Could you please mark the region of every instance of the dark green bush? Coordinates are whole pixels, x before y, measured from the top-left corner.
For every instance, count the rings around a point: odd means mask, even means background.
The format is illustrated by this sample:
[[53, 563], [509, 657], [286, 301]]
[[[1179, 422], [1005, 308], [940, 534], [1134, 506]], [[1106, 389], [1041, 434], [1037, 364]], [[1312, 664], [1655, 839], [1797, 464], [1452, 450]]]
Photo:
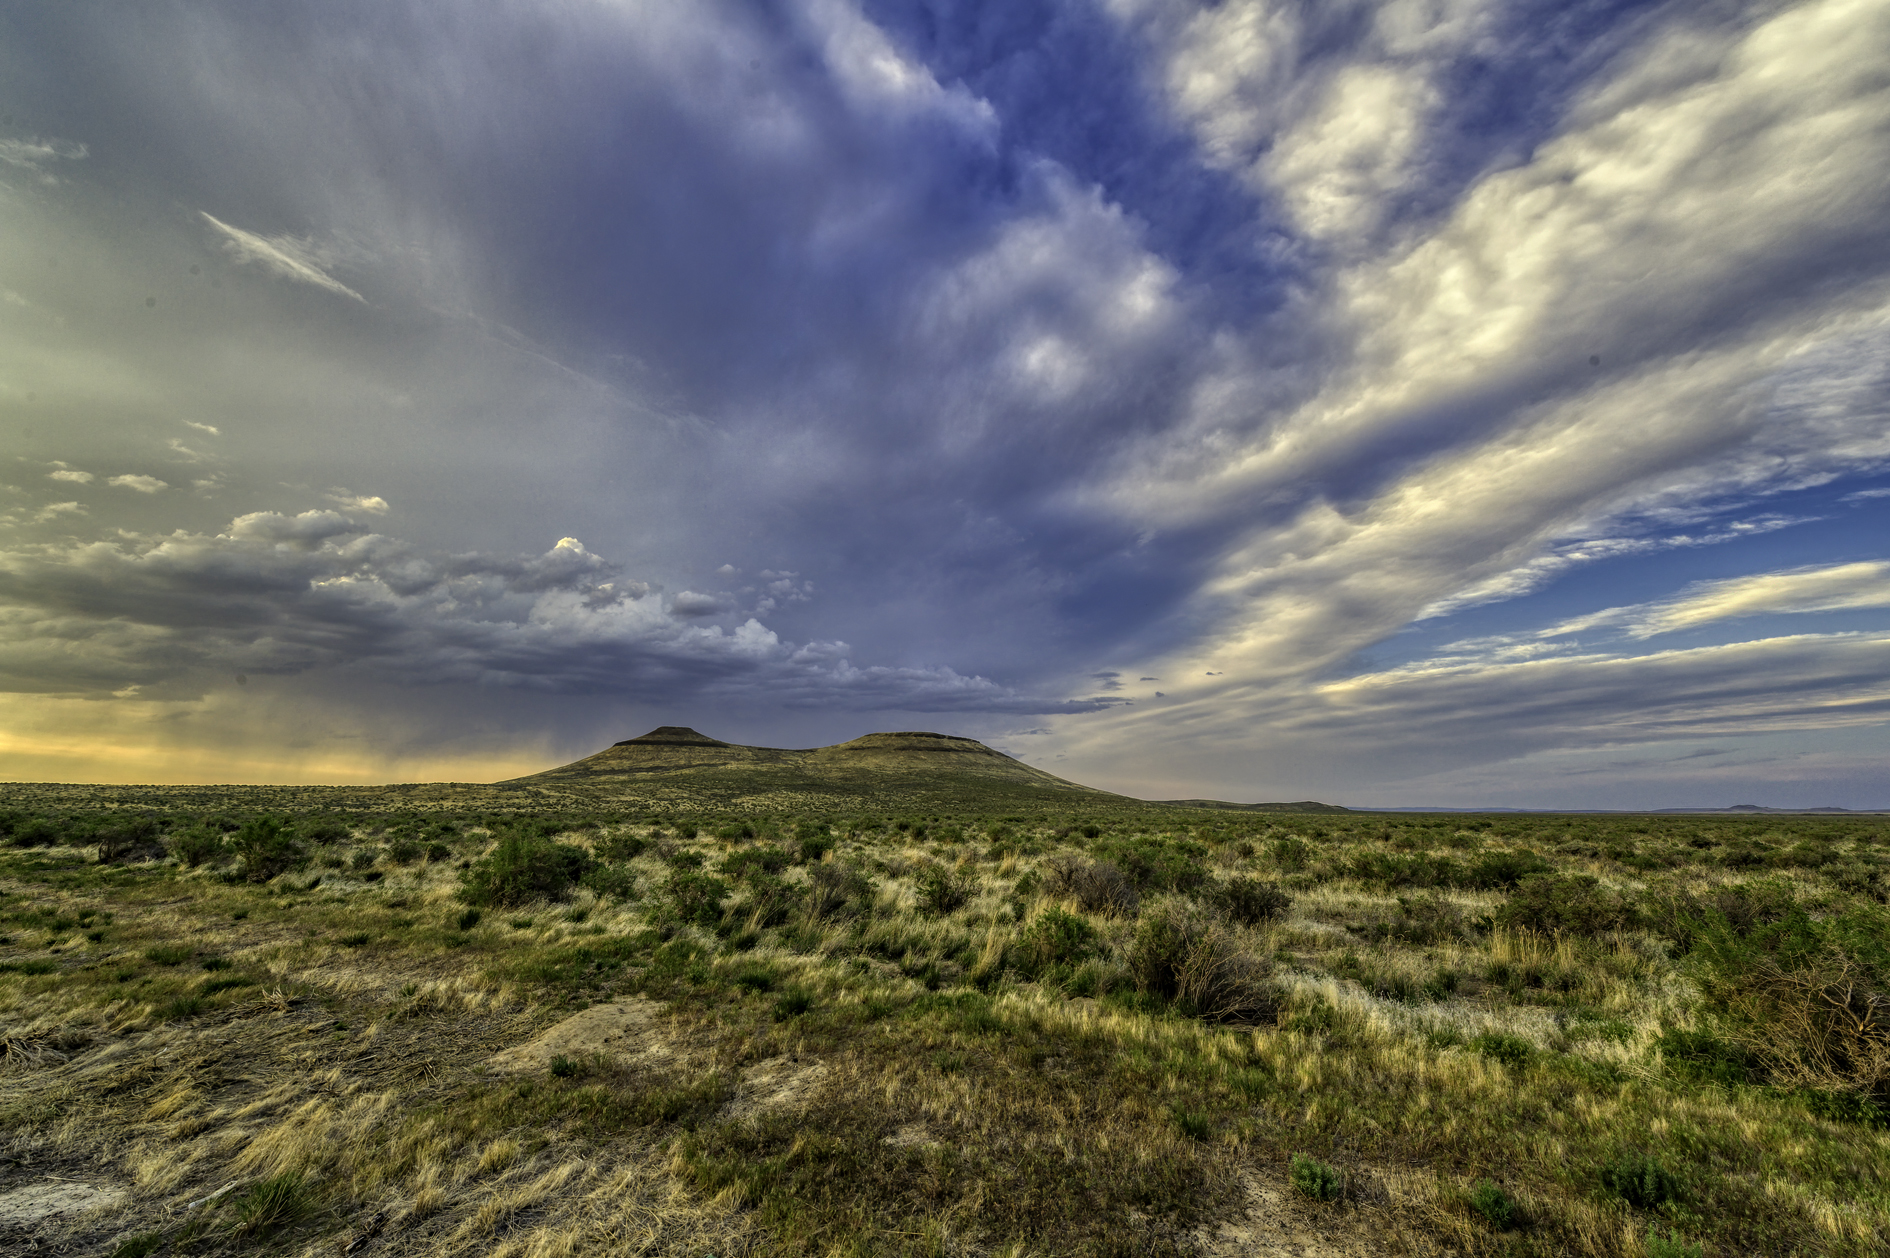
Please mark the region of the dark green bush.
[[680, 921], [706, 927], [714, 927], [720, 920], [723, 902], [732, 893], [729, 884], [721, 879], [704, 873], [678, 869], [671, 873], [663, 889], [675, 915]]
[[1484, 1055], [1503, 1062], [1514, 1069], [1526, 1066], [1533, 1057], [1535, 1051], [1531, 1042], [1516, 1036], [1499, 1033], [1488, 1033], [1473, 1038], [1470, 1042], [1471, 1046]]
[[230, 849], [243, 863], [243, 877], [252, 882], [264, 882], [300, 866], [306, 859], [306, 850], [284, 818], [268, 816], [250, 818], [229, 840]]
[[734, 879], [741, 880], [754, 873], [766, 875], [777, 875], [787, 868], [791, 862], [789, 855], [784, 849], [773, 845], [762, 845], [733, 852], [721, 861], [718, 868], [721, 873]]
[[1284, 915], [1291, 908], [1292, 898], [1275, 883], [1252, 877], [1234, 877], [1219, 885], [1209, 895], [1209, 901], [1231, 920], [1247, 925], [1257, 925]]
[[158, 858], [166, 854], [162, 827], [155, 817], [146, 816], [134, 818], [117, 818], [96, 830], [91, 837], [97, 845], [99, 863], [120, 863]]
[[1602, 1164], [1598, 1172], [1599, 1182], [1605, 1190], [1637, 1208], [1651, 1209], [1681, 1198], [1681, 1183], [1656, 1157], [1632, 1150], [1626, 1150], [1618, 1153]]
[[620, 864], [600, 863], [593, 866], [581, 876], [582, 885], [597, 895], [621, 903], [630, 903], [638, 898], [638, 880], [634, 871]]
[[24, 848], [55, 846], [65, 839], [61, 828], [50, 819], [35, 817], [15, 824], [9, 837], [11, 845]]
[[1493, 852], [1485, 854], [1468, 871], [1460, 885], [1481, 889], [1515, 887], [1531, 875], [1554, 873], [1554, 865], [1529, 849], [1520, 849], [1513, 852]]
[[1335, 1201], [1344, 1193], [1344, 1176], [1335, 1168], [1308, 1156], [1296, 1153], [1290, 1158], [1290, 1177], [1295, 1189], [1316, 1201]]
[[1040, 914], [1022, 933], [1014, 946], [1014, 963], [1019, 971], [1029, 977], [1035, 977], [1057, 966], [1074, 966], [1094, 954], [1098, 943], [1094, 927], [1083, 918], [1053, 907]]
[[641, 837], [627, 832], [617, 832], [604, 837], [594, 845], [595, 854], [604, 859], [614, 861], [626, 861], [635, 859], [647, 849], [648, 845], [647, 841]]
[[260, 1181], [232, 1200], [237, 1220], [234, 1229], [236, 1235], [258, 1237], [267, 1236], [302, 1219], [312, 1208], [311, 1195], [300, 1173], [288, 1173]]
[[591, 868], [591, 858], [583, 849], [539, 836], [514, 835], [501, 840], [494, 850], [462, 873], [459, 899], [477, 907], [514, 907], [538, 899], [559, 899], [567, 897], [573, 885]]
[[482, 919], [482, 911], [477, 908], [468, 908], [459, 914], [456, 920], [457, 929], [462, 932], [469, 931], [478, 925]]
[[1495, 917], [1496, 923], [1511, 928], [1591, 937], [1635, 925], [1637, 917], [1632, 904], [1620, 894], [1603, 889], [1595, 877], [1584, 875], [1532, 875], [1524, 878]]
[[941, 916], [953, 912], [968, 900], [972, 889], [969, 883], [944, 867], [936, 864], [927, 864], [914, 873], [914, 880], [920, 907], [924, 912]]
[[1656, 1038], [1655, 1045], [1669, 1071], [1680, 1078], [1729, 1086], [1754, 1082], [1758, 1074], [1758, 1064], [1742, 1046], [1716, 1037], [1710, 1031], [1669, 1029]]
[[167, 840], [167, 847], [171, 855], [190, 868], [196, 868], [207, 862], [215, 862], [225, 854], [225, 843], [222, 833], [208, 826], [198, 825], [172, 833]]
[[1479, 1180], [1472, 1190], [1470, 1200], [1471, 1207], [1492, 1225], [1500, 1230], [1505, 1230], [1513, 1226], [1518, 1210], [1513, 1200], [1497, 1185], [1488, 1179]]

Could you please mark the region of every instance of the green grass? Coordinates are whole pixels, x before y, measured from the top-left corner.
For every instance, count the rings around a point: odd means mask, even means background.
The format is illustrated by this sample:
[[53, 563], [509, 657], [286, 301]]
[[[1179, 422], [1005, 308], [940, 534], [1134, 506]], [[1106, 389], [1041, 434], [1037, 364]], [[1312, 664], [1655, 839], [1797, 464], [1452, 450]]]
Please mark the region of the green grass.
[[[0, 1119], [33, 1149], [66, 1139], [98, 1156], [162, 1134], [183, 1180], [145, 1193], [115, 1234], [182, 1236], [160, 1210], [241, 1180], [194, 1245], [341, 1245], [382, 1200], [420, 1201], [408, 1253], [476, 1222], [481, 1203], [575, 1162], [676, 1179], [698, 1231], [732, 1207], [779, 1252], [1176, 1252], [1187, 1232], [1243, 1210], [1242, 1173], [1320, 1201], [1368, 1199], [1373, 1182], [1398, 1168], [1393, 1208], [1315, 1212], [1368, 1251], [1699, 1253], [1869, 1254], [1890, 1222], [1890, 1135], [1881, 1085], [1807, 1056], [1791, 1034], [1839, 957], [1866, 994], [1883, 992], [1890, 833], [1872, 818], [1300, 815], [998, 800], [807, 798], [787, 792], [774, 805], [716, 814], [679, 796], [652, 808], [549, 795], [537, 812], [418, 799], [348, 812], [323, 795], [324, 860], [400, 841], [450, 844], [454, 858], [382, 864], [378, 881], [293, 871], [265, 884], [212, 864], [91, 867], [63, 846], [0, 850], [0, 1003], [23, 1065], [116, 1052], [106, 1083], [71, 1088], [54, 1069], [9, 1070]], [[590, 853], [646, 890], [636, 900], [573, 883], [493, 915], [457, 898], [506, 836]], [[635, 997], [657, 1002], [667, 1053], [644, 1057], [566, 1050], [517, 1077], [495, 1078], [486, 1058], [589, 1004]], [[553, 1249], [591, 1190], [549, 1191], [502, 1226]], [[254, 1187], [294, 1174], [293, 1210], [240, 1222]], [[256, 809], [312, 836], [291, 796], [266, 790]], [[249, 816], [206, 791], [187, 821]], [[43, 814], [52, 830], [90, 824], [73, 810]]]

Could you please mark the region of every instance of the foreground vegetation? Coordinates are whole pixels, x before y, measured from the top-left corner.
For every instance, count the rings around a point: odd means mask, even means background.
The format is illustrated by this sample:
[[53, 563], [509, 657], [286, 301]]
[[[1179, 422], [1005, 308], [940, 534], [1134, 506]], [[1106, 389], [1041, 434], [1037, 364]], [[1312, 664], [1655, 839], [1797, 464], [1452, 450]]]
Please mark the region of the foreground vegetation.
[[[278, 1250], [407, 1253], [1267, 1253], [1352, 1244], [1372, 1253], [1877, 1255], [1890, 1247], [1890, 838], [1882, 818], [1287, 815], [1121, 808], [1079, 813], [760, 815], [248, 811], [229, 798], [184, 810], [20, 808], [0, 819], [0, 1243], [33, 1239], [124, 1255]], [[4, 1202], [50, 1177], [124, 1192], [85, 1211], [7, 1222]], [[577, 1034], [607, 1010], [623, 1011], [609, 1037]]]

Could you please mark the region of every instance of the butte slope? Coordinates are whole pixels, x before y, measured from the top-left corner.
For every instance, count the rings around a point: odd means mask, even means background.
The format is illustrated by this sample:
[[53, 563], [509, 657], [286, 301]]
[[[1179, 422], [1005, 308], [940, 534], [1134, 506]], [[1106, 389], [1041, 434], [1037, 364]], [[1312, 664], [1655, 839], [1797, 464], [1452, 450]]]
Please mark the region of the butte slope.
[[969, 738], [925, 732], [876, 733], [833, 746], [796, 750], [726, 744], [685, 727], [665, 726], [567, 765], [498, 785], [604, 799], [641, 799], [652, 805], [686, 808], [743, 807], [987, 811], [1026, 807], [1137, 809], [1143, 802], [1082, 786], [1040, 771]]

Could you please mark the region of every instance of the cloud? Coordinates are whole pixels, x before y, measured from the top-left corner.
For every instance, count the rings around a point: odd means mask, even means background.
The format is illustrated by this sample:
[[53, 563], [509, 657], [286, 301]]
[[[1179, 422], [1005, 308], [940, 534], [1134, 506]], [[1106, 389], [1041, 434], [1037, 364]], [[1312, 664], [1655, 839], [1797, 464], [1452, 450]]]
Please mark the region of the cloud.
[[308, 241], [288, 236], [263, 237], [225, 223], [205, 212], [200, 212], [200, 217], [222, 236], [224, 250], [240, 264], [254, 264], [282, 278], [312, 285], [365, 304], [365, 298], [328, 274], [318, 265]]
[[188, 426], [204, 432], [212, 436], [220, 436], [220, 429], [215, 426], [190, 420], [185, 420], [184, 423]]
[[335, 487], [326, 492], [323, 497], [344, 511], [351, 511], [358, 514], [381, 515], [387, 514], [390, 508], [385, 499], [379, 496], [359, 495], [345, 488]]
[[1877, 561], [1805, 568], [1699, 583], [1671, 602], [1645, 610], [1631, 619], [1630, 635], [1641, 638], [1697, 627], [1708, 623], [1768, 613], [1805, 613], [1890, 607], [1890, 563]]
[[33, 517], [34, 522], [45, 522], [68, 514], [77, 515], [86, 514], [86, 507], [75, 501], [48, 504], [41, 508]]
[[86, 145], [58, 139], [22, 139], [0, 138], [0, 161], [13, 166], [38, 171], [54, 161], [77, 161], [85, 159], [89, 153]]
[[48, 478], [56, 480], [82, 484], [89, 483], [96, 479], [93, 473], [75, 469], [62, 468], [47, 474]]
[[142, 474], [124, 474], [109, 478], [107, 483], [112, 486], [130, 489], [142, 494], [153, 494], [169, 487], [167, 483], [157, 478]]
[[212, 677], [340, 671], [403, 684], [494, 685], [565, 694], [619, 694], [651, 700], [758, 698], [789, 707], [1031, 713], [1093, 710], [1101, 701], [1044, 699], [944, 667], [857, 666], [845, 642], [788, 643], [752, 617], [730, 625], [700, 622], [713, 613], [686, 591], [669, 600], [569, 536], [535, 557], [424, 554], [329, 510], [298, 513], [257, 512], [237, 517], [222, 535], [191, 533], [16, 548], [0, 553], [0, 688], [57, 693], [112, 693], [130, 685], [186, 691]]

